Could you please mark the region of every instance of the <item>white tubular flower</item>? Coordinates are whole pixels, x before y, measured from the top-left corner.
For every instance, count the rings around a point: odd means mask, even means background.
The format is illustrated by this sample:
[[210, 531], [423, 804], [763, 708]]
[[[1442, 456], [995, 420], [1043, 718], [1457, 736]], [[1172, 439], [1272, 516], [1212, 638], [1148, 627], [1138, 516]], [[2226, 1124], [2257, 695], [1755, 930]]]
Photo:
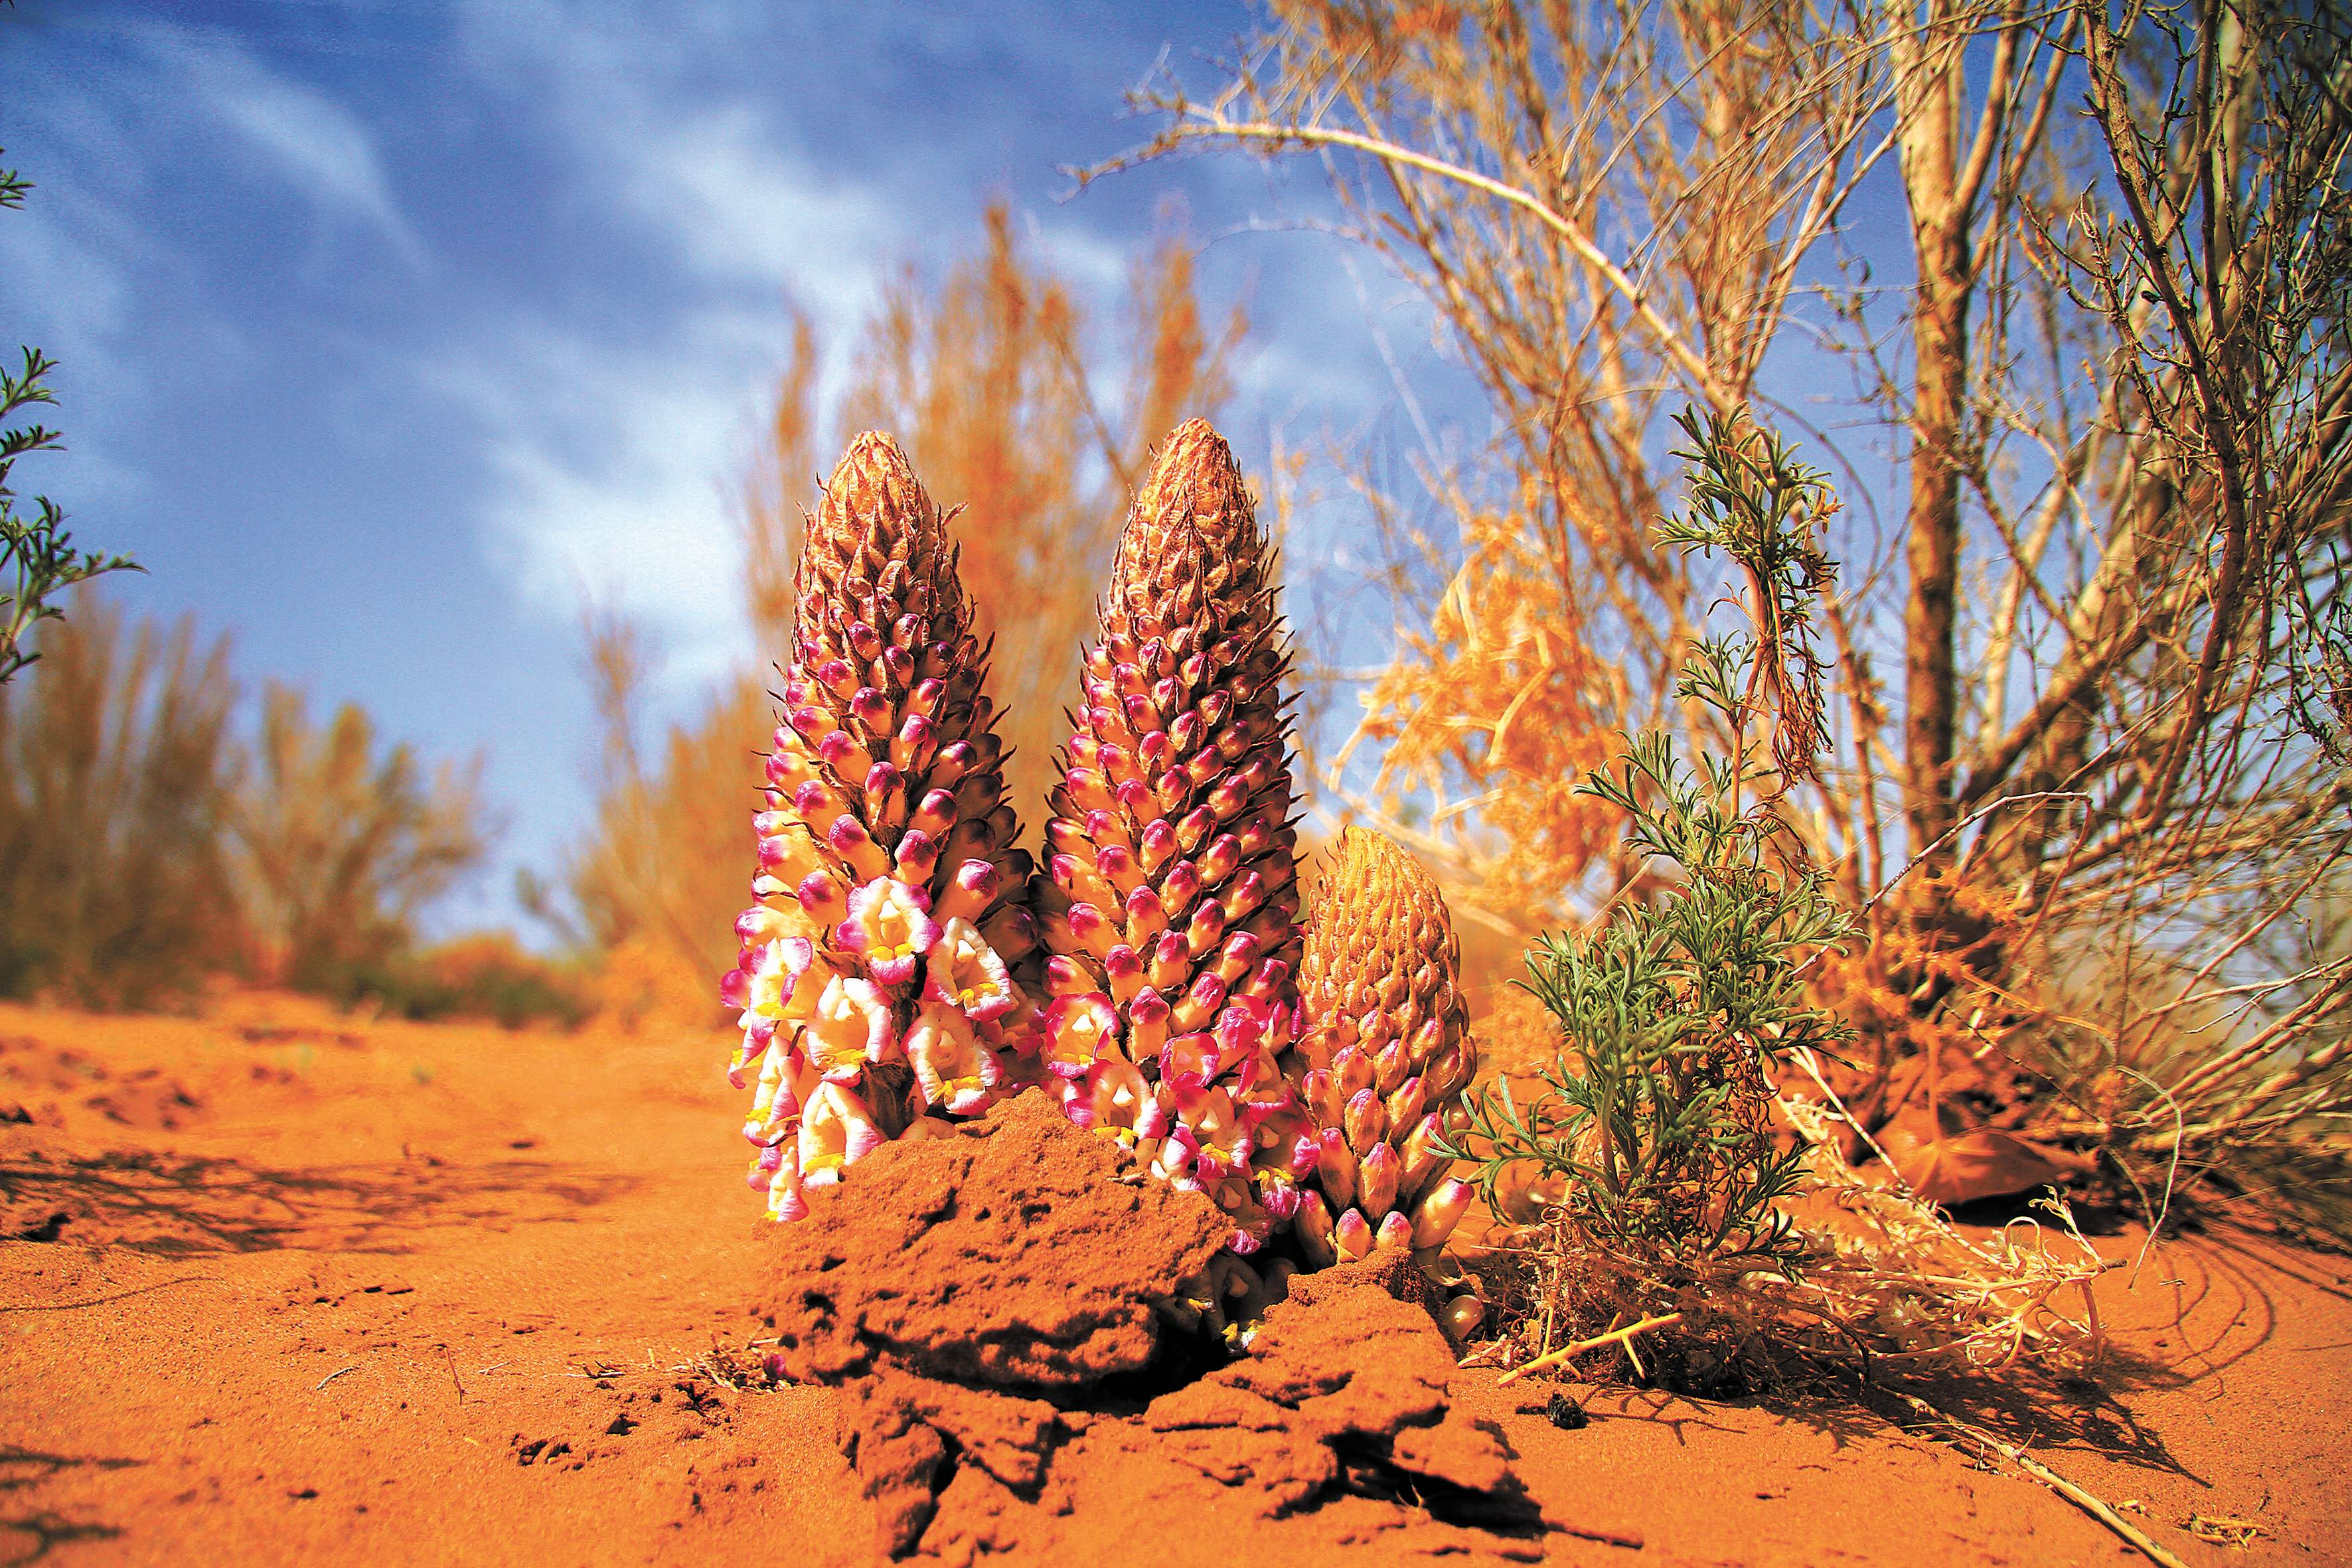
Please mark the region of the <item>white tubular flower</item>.
[[1011, 1011], [1023, 998], [1003, 961], [973, 924], [957, 917], [947, 921], [936, 945], [929, 950], [925, 993], [926, 998], [957, 1010], [974, 1023], [991, 1021]]
[[866, 980], [837, 977], [826, 986], [802, 1037], [812, 1065], [829, 1081], [844, 1082], [855, 1079], [867, 1064], [887, 1059], [897, 1050], [889, 1005], [876, 985]]
[[844, 1169], [887, 1141], [863, 1100], [842, 1084], [828, 1080], [820, 1085], [803, 1110], [798, 1144], [800, 1180], [803, 1187], [837, 1184]]
[[972, 1022], [957, 1010], [929, 1002], [922, 1005], [904, 1043], [906, 1053], [927, 1106], [958, 1116], [976, 1115], [989, 1104], [1003, 1076], [995, 1052], [977, 1036]]

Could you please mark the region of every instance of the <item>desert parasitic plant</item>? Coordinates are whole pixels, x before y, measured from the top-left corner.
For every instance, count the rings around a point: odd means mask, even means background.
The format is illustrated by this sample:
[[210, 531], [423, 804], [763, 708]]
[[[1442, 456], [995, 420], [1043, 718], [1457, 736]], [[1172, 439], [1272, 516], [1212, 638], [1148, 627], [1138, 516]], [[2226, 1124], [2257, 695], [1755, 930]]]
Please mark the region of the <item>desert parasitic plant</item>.
[[1053, 801], [1036, 897], [1046, 950], [1042, 1067], [1071, 1121], [1117, 1137], [1157, 1176], [1209, 1193], [1234, 1220], [1234, 1251], [1254, 1252], [1297, 1207], [1316, 1146], [1276, 1058], [1293, 1037], [1298, 948], [1292, 783], [1282, 684], [1287, 663], [1268, 546], [1228, 447], [1204, 421], [1192, 420], [1166, 440], [1126, 522], [1100, 616], [1100, 637], [1085, 654], [1081, 702]]
[[1478, 1060], [1459, 983], [1459, 949], [1445, 902], [1436, 882], [1391, 839], [1368, 828], [1343, 827], [1308, 895], [1300, 984], [1301, 1032], [1285, 1068], [1297, 1084], [1316, 1141], [1310, 1191], [1299, 1205], [1294, 1225], [1300, 1252], [1313, 1267], [1361, 1258], [1379, 1247], [1432, 1250], [1444, 1244], [1467, 1205], [1472, 1186], [1455, 1178], [1444, 1142]]
[[779, 1220], [804, 1215], [803, 1188], [838, 1181], [845, 1168], [885, 1142], [979, 1113], [1013, 1086], [1033, 1041], [1035, 1010], [1018, 976], [1037, 944], [1024, 897], [1032, 865], [1002, 789], [1002, 757], [983, 683], [987, 665], [940, 514], [890, 437], [870, 433], [856, 438], [826, 484], [797, 564], [793, 661], [785, 675], [782, 718], [766, 764], [754, 904], [738, 921], [741, 958], [721, 985], [727, 1005], [741, 1009], [742, 1046], [730, 1078], [758, 1085], [746, 1135], [759, 1151], [749, 1179]]
[[802, 1194], [889, 1138], [978, 1111], [1019, 1087], [1041, 1086], [1073, 1122], [1118, 1139], [1152, 1175], [1208, 1194], [1234, 1219], [1229, 1251], [1203, 1309], [1278, 1282], [1239, 1264], [1298, 1220], [1278, 1266], [1322, 1267], [1388, 1246], [1428, 1254], [1444, 1243], [1471, 1194], [1440, 1148], [1475, 1066], [1451, 921], [1436, 885], [1393, 843], [1360, 829], [1343, 832], [1325, 877], [1310, 936], [1299, 925], [1283, 630], [1275, 608], [1271, 554], [1228, 447], [1197, 420], [1166, 441], [1126, 523], [1046, 829], [1046, 864], [1033, 874], [1002, 793], [999, 749], [944, 522], [887, 437], [861, 437], [829, 482], [797, 568], [794, 650], [761, 817], [760, 903], [739, 921], [742, 957], [724, 985], [745, 1029], [734, 1077], [760, 1083], [748, 1133], [761, 1151], [751, 1176], [781, 1219], [803, 1213]]

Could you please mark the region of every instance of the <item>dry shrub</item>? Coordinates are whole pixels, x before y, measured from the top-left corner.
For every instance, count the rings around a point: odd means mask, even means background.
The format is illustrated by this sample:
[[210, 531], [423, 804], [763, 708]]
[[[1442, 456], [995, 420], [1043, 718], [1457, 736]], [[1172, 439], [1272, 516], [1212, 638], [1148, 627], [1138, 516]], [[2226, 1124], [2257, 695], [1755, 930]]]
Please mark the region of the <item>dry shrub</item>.
[[[803, 502], [814, 502], [826, 430], [837, 440], [866, 427], [894, 434], [942, 504], [962, 509], [952, 529], [982, 636], [993, 637], [991, 682], [1008, 749], [1007, 790], [1034, 832], [1095, 605], [1129, 494], [1146, 468], [1151, 442], [1189, 415], [1213, 416], [1231, 394], [1226, 364], [1244, 327], [1239, 312], [1215, 334], [1202, 322], [1187, 244], [1171, 235], [1132, 268], [1114, 351], [1099, 353], [1074, 289], [1023, 250], [1003, 204], [989, 208], [982, 248], [932, 285], [909, 269], [890, 280], [851, 361], [842, 400], [825, 419], [814, 405], [820, 343], [801, 321], [763, 442], [743, 489], [744, 590], [758, 647], [772, 661], [789, 655], [793, 574]], [[746, 678], [668, 731], [658, 757], [646, 757], [635, 737], [635, 710], [650, 657], [640, 632], [609, 616], [593, 616], [589, 657], [604, 731], [596, 834], [563, 871], [583, 945], [602, 956], [621, 1016], [717, 1016], [712, 980], [730, 966], [736, 944], [730, 931], [754, 862], [750, 822], [761, 776], [757, 755], [774, 722], [762, 682]]]
[[56, 995], [85, 1005], [154, 1008], [191, 1000], [205, 976], [224, 972], [348, 996], [408, 950], [416, 911], [482, 854], [484, 829], [474, 770], [426, 769], [405, 744], [382, 748], [364, 711], [347, 705], [323, 731], [311, 726], [299, 696], [269, 684], [253, 742], [239, 734], [226, 637], [203, 642], [186, 617], [166, 630], [84, 591], [70, 617], [41, 626], [38, 663], [0, 691], [0, 993]]
[[635, 736], [647, 657], [642, 633], [612, 615], [595, 614], [587, 620], [590, 672], [602, 731], [594, 831], [566, 868], [566, 885], [580, 913], [579, 944], [598, 958], [597, 992], [605, 1008], [625, 1024], [651, 1016], [716, 1020], [720, 1016], [713, 983], [735, 952], [732, 913], [744, 900], [752, 848], [750, 825], [761, 776], [756, 749], [772, 722], [766, 693], [748, 679], [719, 694], [694, 719], [669, 727], [656, 759], [649, 764]]
[[476, 932], [410, 954], [397, 955], [358, 976], [354, 1000], [364, 1000], [398, 1016], [421, 1020], [457, 1018], [491, 1022], [510, 1029], [540, 1023], [574, 1028], [598, 1009], [598, 994], [576, 968], [524, 951], [510, 932]]
[[[1562, 919], [1628, 892], [1595, 876], [1591, 847], [1547, 816], [1545, 791], [1580, 763], [1565, 741], [1527, 784], [1487, 757], [1518, 737], [1506, 718], [1537, 668], [1577, 691], [1577, 655], [1510, 652], [1531, 624], [1584, 647], [1623, 688], [1583, 688], [1597, 725], [1706, 727], [1674, 695], [1674, 674], [1734, 577], [1700, 573], [1643, 536], [1672, 481], [1655, 457], [1674, 405], [1774, 408], [1792, 422], [1828, 390], [1839, 448], [1896, 458], [1902, 480], [1824, 540], [1851, 568], [1821, 613], [1837, 659], [1821, 776], [1791, 794], [1783, 815], [1880, 948], [1831, 984], [1853, 994], [1876, 1083], [1853, 1086], [1865, 1122], [1947, 1062], [2013, 1063], [2039, 1086], [2028, 1131], [2044, 1161], [2094, 1157], [2121, 1189], [2223, 1196], [2346, 1193], [2352, 952], [2305, 950], [2301, 910], [2342, 886], [2351, 861], [2346, 552], [2352, 461], [2352, 245], [2342, 219], [2352, 111], [2341, 87], [2352, 22], [2341, 7], [2020, 5], [1967, 0], [1926, 10], [1697, 3], [1646, 13], [1488, 0], [1281, 0], [1204, 92], [1164, 74], [1140, 96], [1158, 134], [1105, 170], [1202, 145], [1315, 161], [1353, 236], [1406, 279], [1487, 401], [1487, 439], [1421, 451], [1412, 486], [1365, 486], [1400, 548], [1391, 584], [1407, 635], [1371, 694], [1370, 737], [1396, 747], [1360, 808], [1425, 825], [1475, 910], [1517, 921], [1547, 897]], [[1910, 217], [1896, 255], [1843, 217], [1854, 198]]]
[[230, 720], [237, 694], [225, 637], [204, 642], [184, 616], [165, 631], [84, 589], [68, 619], [46, 621], [37, 631], [38, 664], [0, 690], [0, 994], [52, 993], [85, 1005], [160, 1005], [188, 998], [205, 973], [236, 961], [242, 926], [229, 847], [239, 761]]
[[238, 795], [233, 823], [240, 893], [260, 979], [335, 994], [351, 991], [409, 945], [415, 911], [484, 854], [486, 827], [479, 791], [480, 758], [461, 769], [444, 763], [429, 773], [408, 744], [396, 742], [380, 752], [373, 721], [356, 703], [344, 703], [323, 729], [313, 725], [302, 693], [266, 682], [252, 769]]

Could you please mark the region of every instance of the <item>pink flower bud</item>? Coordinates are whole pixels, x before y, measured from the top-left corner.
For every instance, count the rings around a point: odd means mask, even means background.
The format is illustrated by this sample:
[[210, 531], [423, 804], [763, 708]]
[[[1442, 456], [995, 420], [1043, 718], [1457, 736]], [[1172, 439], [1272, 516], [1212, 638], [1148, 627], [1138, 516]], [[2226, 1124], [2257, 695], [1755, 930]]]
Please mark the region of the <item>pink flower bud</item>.
[[926, 792], [917, 803], [908, 818], [908, 826], [939, 838], [950, 832], [957, 818], [955, 798], [950, 791], [934, 788]]
[[1144, 986], [1143, 963], [1134, 947], [1122, 943], [1113, 946], [1104, 958], [1104, 969], [1112, 1000], [1118, 1003], [1130, 1002]]
[[1153, 987], [1164, 992], [1182, 986], [1189, 973], [1188, 954], [1183, 938], [1177, 932], [1169, 932], [1162, 935], [1152, 946], [1147, 966], [1147, 977]]
[[1055, 997], [1095, 991], [1100, 989], [1092, 972], [1080, 960], [1056, 952], [1046, 959], [1045, 968], [1046, 994]]
[[1395, 1150], [1386, 1142], [1381, 1142], [1361, 1156], [1359, 1167], [1359, 1191], [1357, 1205], [1369, 1218], [1386, 1215], [1394, 1206], [1398, 1189], [1400, 1164]]
[[1213, 900], [1202, 900], [1194, 908], [1185, 931], [1185, 942], [1189, 953], [1197, 957], [1218, 946], [1224, 933], [1225, 924], [1223, 910]]
[[1343, 1110], [1341, 1121], [1349, 1146], [1361, 1157], [1384, 1138], [1388, 1129], [1386, 1109], [1375, 1092], [1368, 1088], [1350, 1098]]
[[1180, 852], [1192, 855], [1210, 835], [1216, 824], [1215, 814], [1205, 805], [1194, 808], [1176, 824], [1176, 835]]
[[795, 895], [804, 912], [812, 919], [827, 924], [838, 919], [847, 910], [846, 895], [841, 884], [827, 872], [815, 871], [802, 879], [795, 889]]
[[967, 859], [958, 864], [949, 885], [939, 900], [937, 911], [940, 919], [959, 918], [975, 921], [1004, 890], [1004, 877], [993, 862], [987, 859]]
[[1214, 837], [1201, 854], [1199, 860], [1202, 875], [1210, 883], [1222, 883], [1233, 876], [1242, 858], [1240, 841], [1231, 833], [1221, 833]]
[[1097, 851], [1096, 870], [1123, 896], [1140, 890], [1141, 873], [1131, 850], [1119, 843], [1105, 844]]
[[1160, 893], [1164, 905], [1174, 918], [1192, 910], [1202, 887], [1202, 876], [1191, 860], [1179, 859], [1170, 866], [1160, 880]]
[[1409, 1194], [1421, 1192], [1450, 1162], [1435, 1146], [1444, 1136], [1443, 1119], [1438, 1112], [1428, 1112], [1422, 1117], [1403, 1143], [1400, 1178], [1400, 1191]]
[[1396, 1091], [1386, 1098], [1388, 1118], [1391, 1127], [1410, 1127], [1419, 1121], [1426, 1106], [1426, 1082], [1423, 1078], [1416, 1076], [1407, 1079]]
[[1176, 837], [1173, 827], [1163, 819], [1155, 818], [1145, 826], [1139, 841], [1138, 850], [1140, 863], [1148, 874], [1156, 874], [1176, 853]]
[[854, 761], [862, 762], [864, 752], [858, 742], [845, 731], [837, 729], [828, 731], [817, 743], [817, 754], [820, 760], [838, 776], [848, 776]]
[[1171, 1010], [1160, 991], [1148, 987], [1139, 990], [1128, 1005], [1128, 1029], [1127, 1050], [1131, 1059], [1149, 1060], [1160, 1055], [1167, 1043]]
[[1334, 1205], [1344, 1207], [1354, 1202], [1358, 1185], [1359, 1162], [1338, 1129], [1325, 1129], [1320, 1135], [1318, 1150], [1318, 1172], [1322, 1190]]
[[1448, 1180], [1436, 1188], [1423, 1203], [1413, 1226], [1412, 1243], [1415, 1247], [1441, 1247], [1448, 1238], [1469, 1205], [1473, 1192], [1472, 1184], [1460, 1180]]
[[877, 829], [896, 827], [904, 824], [907, 814], [907, 787], [904, 774], [894, 763], [886, 761], [875, 763], [868, 770], [864, 785], [866, 815], [867, 821]]
[[1253, 868], [1243, 873], [1227, 890], [1220, 901], [1228, 923], [1237, 924], [1245, 919], [1264, 902], [1265, 892], [1264, 878]]
[[931, 835], [918, 829], [909, 829], [902, 835], [893, 854], [893, 873], [898, 880], [919, 889], [926, 887], [935, 875], [940, 845]]

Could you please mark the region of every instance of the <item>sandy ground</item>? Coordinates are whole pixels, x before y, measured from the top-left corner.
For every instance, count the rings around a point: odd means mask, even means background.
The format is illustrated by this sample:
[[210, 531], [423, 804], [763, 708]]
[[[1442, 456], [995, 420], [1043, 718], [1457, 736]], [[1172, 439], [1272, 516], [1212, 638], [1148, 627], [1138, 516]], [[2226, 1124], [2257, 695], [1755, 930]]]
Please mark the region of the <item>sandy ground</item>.
[[[732, 1387], [763, 1324], [754, 1289], [760, 1247], [718, 1037], [670, 1033], [566, 1035], [352, 1021], [289, 997], [234, 998], [205, 1021], [99, 1017], [0, 1005], [0, 1563], [700, 1563], [723, 1551], [806, 1564], [870, 1561], [873, 1523], [835, 1446], [831, 1393]], [[1958, 1388], [1948, 1398], [2115, 1505], [2188, 1563], [2352, 1563], [2352, 1261], [2233, 1236], [2168, 1242], [2135, 1268], [2136, 1237], [2103, 1242], [2122, 1263], [2099, 1287], [2115, 1351], [2097, 1380], [2024, 1402]], [[1462, 1409], [1497, 1420], [1549, 1523], [1546, 1561], [1622, 1564], [2134, 1563], [2138, 1553], [2044, 1487], [1845, 1401], [1707, 1403], [1582, 1388], [1591, 1425], [1559, 1431], [1539, 1413], [1551, 1384], [1464, 1372], [1453, 1391]], [[1233, 1553], [1203, 1542], [1146, 1547], [1152, 1556]]]

